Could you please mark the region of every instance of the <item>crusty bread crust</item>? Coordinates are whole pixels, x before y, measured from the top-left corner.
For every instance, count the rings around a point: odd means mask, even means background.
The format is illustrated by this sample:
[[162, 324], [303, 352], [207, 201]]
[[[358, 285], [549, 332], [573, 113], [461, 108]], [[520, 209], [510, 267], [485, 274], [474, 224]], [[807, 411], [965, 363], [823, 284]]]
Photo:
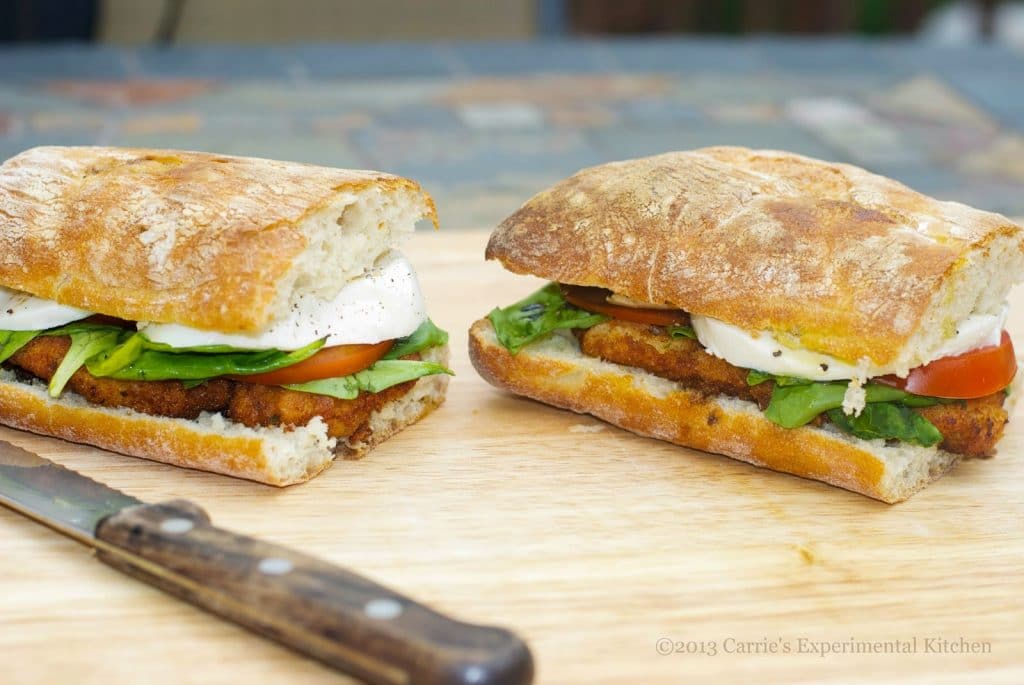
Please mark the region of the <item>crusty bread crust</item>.
[[[305, 426], [286, 430], [277, 427], [251, 428], [225, 419], [220, 415], [205, 415], [195, 421], [149, 415], [127, 409], [96, 406], [69, 392], [56, 399], [49, 397], [44, 383], [19, 381], [11, 371], [0, 370], [0, 423], [16, 428], [173, 465], [219, 473], [277, 486], [285, 486], [303, 482], [315, 476], [330, 465], [336, 454], [348, 459], [359, 459], [373, 447], [427, 415], [443, 402], [447, 377], [428, 376], [420, 379], [402, 396], [385, 405], [369, 419], [369, 434], [358, 445], [328, 438], [326, 424], [318, 417]], [[447, 348], [431, 350], [431, 358], [446, 358]], [[389, 414], [389, 421], [374, 420], [381, 414]]]
[[718, 453], [759, 466], [825, 482], [890, 503], [902, 501], [953, 466], [959, 457], [941, 450], [907, 445], [887, 447], [883, 441], [863, 441], [832, 430], [812, 427], [784, 429], [765, 418], [756, 404], [722, 396], [709, 397], [635, 368], [619, 365], [582, 355], [573, 338], [556, 335], [528, 346], [514, 356], [499, 344], [489, 319], [482, 319], [474, 323], [469, 332], [469, 357], [479, 374], [491, 384], [558, 407], [595, 416], [634, 433], [709, 452]]
[[[433, 202], [414, 181], [379, 172], [330, 169], [303, 164], [193, 152], [92, 147], [44, 147], [28, 150], [0, 165], [0, 284], [74, 306], [135, 321], [171, 322], [225, 332], [259, 330], [285, 304], [282, 284], [296, 278], [294, 267], [310, 241], [308, 224], [316, 217], [321, 223], [331, 222], [362, 194], [376, 193], [414, 203], [416, 213], [437, 221]], [[389, 229], [395, 214], [384, 211], [372, 227], [377, 234]], [[345, 241], [340, 215], [332, 239]]]
[[1003, 216], [924, 196], [898, 183], [849, 165], [828, 163], [793, 154], [732, 147], [716, 147], [607, 164], [585, 169], [535, 196], [496, 228], [485, 253], [512, 271], [566, 283], [604, 287], [642, 302], [669, 304], [755, 331], [771, 330], [785, 340], [853, 362], [865, 359], [899, 373], [924, 362], [960, 319], [972, 311], [997, 308], [1024, 266], [1024, 230]]

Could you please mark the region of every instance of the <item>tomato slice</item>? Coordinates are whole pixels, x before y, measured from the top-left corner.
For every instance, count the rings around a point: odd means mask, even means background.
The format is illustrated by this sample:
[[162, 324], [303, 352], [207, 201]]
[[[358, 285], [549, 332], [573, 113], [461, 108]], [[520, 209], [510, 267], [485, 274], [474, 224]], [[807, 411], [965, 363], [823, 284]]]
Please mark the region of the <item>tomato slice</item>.
[[281, 385], [303, 383], [315, 380], [345, 376], [363, 370], [378, 360], [391, 349], [394, 341], [389, 340], [374, 344], [359, 344], [334, 346], [322, 349], [310, 358], [281, 369], [259, 374], [231, 376], [232, 380], [269, 385]]
[[611, 295], [611, 291], [601, 288], [561, 284], [560, 288], [565, 300], [576, 306], [589, 311], [604, 314], [614, 318], [634, 322], [661, 326], [680, 325], [688, 325], [690, 320], [688, 314], [682, 310], [676, 309], [657, 309], [635, 308], [609, 303], [606, 299]]
[[987, 396], [1006, 388], [1015, 377], [1017, 365], [1013, 344], [1008, 333], [1003, 330], [999, 344], [973, 350], [959, 355], [942, 358], [912, 370], [904, 380], [892, 375], [877, 378], [873, 380], [902, 389], [914, 394], [945, 398], [969, 399]]

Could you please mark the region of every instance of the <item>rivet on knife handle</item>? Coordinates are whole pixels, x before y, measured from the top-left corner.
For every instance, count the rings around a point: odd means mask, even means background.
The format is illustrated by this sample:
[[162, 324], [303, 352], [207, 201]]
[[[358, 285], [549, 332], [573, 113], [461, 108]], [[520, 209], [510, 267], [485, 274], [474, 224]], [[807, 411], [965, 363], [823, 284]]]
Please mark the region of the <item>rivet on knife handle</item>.
[[519, 638], [507, 630], [458, 622], [348, 571], [284, 547], [225, 531], [211, 525], [205, 512], [187, 501], [127, 508], [103, 520], [95, 532], [102, 544], [98, 556], [103, 562], [170, 593], [370, 682], [383, 685], [518, 685], [532, 682], [533, 666], [529, 650]]

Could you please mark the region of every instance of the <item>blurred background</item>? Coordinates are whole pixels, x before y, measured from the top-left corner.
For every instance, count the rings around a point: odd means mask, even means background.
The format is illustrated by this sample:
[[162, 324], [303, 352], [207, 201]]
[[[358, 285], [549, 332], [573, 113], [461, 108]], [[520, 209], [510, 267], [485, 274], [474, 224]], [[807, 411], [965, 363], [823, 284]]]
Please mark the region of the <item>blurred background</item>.
[[416, 178], [436, 196], [445, 229], [490, 228], [535, 192], [584, 166], [671, 150], [721, 144], [779, 148], [856, 164], [896, 178], [923, 192], [1024, 217], [1024, 1], [981, 0], [372, 0], [0, 0], [0, 157], [40, 144], [92, 144], [172, 147], [303, 161], [334, 166], [383, 169]]
[[873, 35], [915, 34], [932, 41], [963, 42], [980, 39], [1013, 42], [1024, 42], [1024, 8], [1017, 2], [990, 0], [635, 0], [381, 0], [371, 1], [331, 0], [0, 0], [0, 39], [7, 41], [92, 40], [108, 43], [184, 42], [278, 43], [296, 41], [486, 39], [522, 39], [540, 36], [579, 36], [677, 34], [746, 34], [767, 32], [802, 35], [855, 33]]

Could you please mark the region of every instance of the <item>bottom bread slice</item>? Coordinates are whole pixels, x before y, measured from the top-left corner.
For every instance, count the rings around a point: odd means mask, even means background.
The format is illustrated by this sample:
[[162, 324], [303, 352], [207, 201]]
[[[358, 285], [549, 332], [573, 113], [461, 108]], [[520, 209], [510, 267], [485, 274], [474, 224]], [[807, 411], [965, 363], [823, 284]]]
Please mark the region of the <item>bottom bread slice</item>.
[[[404, 395], [384, 405], [369, 417], [369, 435], [357, 443], [328, 437], [326, 423], [318, 416], [302, 427], [250, 427], [228, 420], [220, 414], [205, 413], [195, 420], [155, 416], [128, 409], [96, 406], [70, 391], [55, 399], [49, 396], [43, 381], [20, 381], [10, 370], [0, 369], [0, 424], [165, 463], [224, 474], [277, 486], [284, 486], [306, 481], [324, 470], [337, 455], [350, 459], [359, 458], [371, 448], [427, 415], [443, 402], [449, 376], [437, 375], [423, 377]], [[448, 349], [444, 347], [432, 349], [422, 355], [423, 359], [447, 363]]]
[[825, 482], [890, 503], [902, 501], [950, 469], [960, 457], [942, 450], [907, 444], [889, 445], [883, 440], [866, 441], [843, 433], [831, 426], [785, 429], [767, 420], [755, 403], [722, 395], [707, 396], [637, 368], [624, 366], [582, 354], [573, 335], [557, 333], [523, 348], [516, 356], [509, 353], [498, 341], [489, 319], [475, 321], [469, 332], [469, 357], [480, 375], [491, 384], [558, 407], [592, 415], [637, 434], [735, 458], [754, 465]]

